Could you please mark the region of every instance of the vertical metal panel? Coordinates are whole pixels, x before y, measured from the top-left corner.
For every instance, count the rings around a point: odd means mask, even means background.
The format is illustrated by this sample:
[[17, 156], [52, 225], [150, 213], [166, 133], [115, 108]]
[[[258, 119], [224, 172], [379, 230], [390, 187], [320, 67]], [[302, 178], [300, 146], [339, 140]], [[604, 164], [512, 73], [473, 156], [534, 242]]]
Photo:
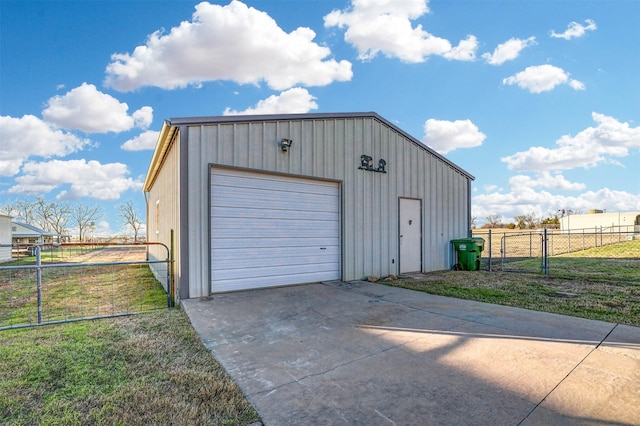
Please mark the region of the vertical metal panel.
[[[191, 262], [192, 297], [206, 293], [208, 284], [207, 201], [207, 177], [209, 164], [342, 181], [342, 278], [346, 280], [360, 279], [368, 275], [384, 276], [398, 272], [398, 244], [397, 225], [399, 196], [423, 200], [423, 269], [434, 270], [449, 268], [449, 239], [466, 236], [468, 225], [469, 178], [391, 127], [373, 117], [332, 118], [242, 122], [241, 116], [236, 123], [213, 123], [189, 127], [189, 181], [183, 186], [189, 190], [190, 251], [199, 253]], [[381, 158], [387, 162], [387, 174], [358, 170], [362, 154], [373, 156], [375, 167]], [[279, 141], [283, 138], [293, 139], [293, 145], [287, 153], [280, 151]]]
[[[169, 247], [171, 242], [170, 230], [174, 229], [179, 242], [180, 230], [180, 210], [179, 206], [180, 192], [180, 180], [179, 171], [180, 153], [179, 148], [180, 132], [177, 132], [174, 141], [169, 149], [156, 179], [148, 194], [148, 208], [151, 210], [148, 215], [147, 230], [147, 242], [160, 242]], [[174, 282], [177, 286], [175, 295], [179, 295], [183, 272], [180, 267], [181, 257], [180, 250], [175, 250]], [[149, 249], [149, 260], [159, 260], [166, 259], [166, 250], [159, 246], [151, 245]], [[167, 289], [167, 283], [163, 281], [163, 286]]]

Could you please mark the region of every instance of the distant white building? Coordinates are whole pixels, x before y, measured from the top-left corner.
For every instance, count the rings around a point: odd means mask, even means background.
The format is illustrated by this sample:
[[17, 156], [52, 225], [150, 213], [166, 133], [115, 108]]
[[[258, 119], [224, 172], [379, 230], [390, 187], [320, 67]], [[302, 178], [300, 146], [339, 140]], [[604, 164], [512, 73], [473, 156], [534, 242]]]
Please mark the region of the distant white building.
[[17, 245], [49, 244], [53, 243], [54, 233], [46, 231], [29, 224], [13, 221], [11, 224], [12, 244]]
[[12, 225], [11, 221], [12, 217], [4, 213], [0, 212], [0, 262], [10, 261], [12, 258], [12, 250], [11, 246], [12, 242]]
[[562, 232], [572, 232], [580, 230], [592, 231], [617, 232], [640, 232], [640, 212], [622, 212], [606, 213], [601, 210], [591, 210], [586, 214], [576, 214], [578, 215], [567, 214], [561, 217], [560, 222]]

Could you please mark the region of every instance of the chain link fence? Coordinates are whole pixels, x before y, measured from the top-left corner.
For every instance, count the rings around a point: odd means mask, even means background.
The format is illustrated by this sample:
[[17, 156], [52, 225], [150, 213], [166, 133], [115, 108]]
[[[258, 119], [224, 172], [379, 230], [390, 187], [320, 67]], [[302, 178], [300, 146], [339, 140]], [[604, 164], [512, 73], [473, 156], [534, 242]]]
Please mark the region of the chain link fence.
[[636, 261], [640, 260], [640, 230], [627, 227], [616, 227], [602, 228], [596, 228], [566, 231], [543, 229], [532, 231], [510, 231], [474, 230], [473, 237], [479, 237], [485, 239], [485, 249], [482, 254], [481, 263], [481, 269], [492, 271], [519, 272], [542, 272], [547, 274], [556, 265], [561, 265], [560, 259], [567, 258], [627, 259]]
[[169, 307], [172, 305], [169, 249], [163, 245], [154, 244], [167, 254], [160, 260], [149, 260], [148, 250], [151, 243], [121, 244], [69, 244], [11, 246], [11, 257], [0, 264], [0, 330], [5, 329], [126, 315]]

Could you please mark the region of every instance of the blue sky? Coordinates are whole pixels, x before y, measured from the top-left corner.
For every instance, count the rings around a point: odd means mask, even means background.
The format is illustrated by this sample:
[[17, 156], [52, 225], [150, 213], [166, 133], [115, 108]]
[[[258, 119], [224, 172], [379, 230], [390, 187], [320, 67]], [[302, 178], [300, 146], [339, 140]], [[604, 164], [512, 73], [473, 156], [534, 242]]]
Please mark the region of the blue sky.
[[26, 197], [40, 196], [62, 202], [100, 205], [104, 213], [96, 234], [120, 234], [124, 231], [116, 207], [130, 199], [144, 218], [144, 201], [141, 188], [163, 120], [174, 117], [258, 113], [376, 112], [476, 176], [472, 195], [473, 213], [480, 225], [488, 215], [501, 215], [506, 223], [516, 215], [532, 213], [545, 218], [560, 209], [623, 211], [640, 210], [640, 4], [635, 0], [594, 1], [420, 0], [277, 0], [218, 2], [170, 1], [1, 1], [0, 13], [0, 205]]

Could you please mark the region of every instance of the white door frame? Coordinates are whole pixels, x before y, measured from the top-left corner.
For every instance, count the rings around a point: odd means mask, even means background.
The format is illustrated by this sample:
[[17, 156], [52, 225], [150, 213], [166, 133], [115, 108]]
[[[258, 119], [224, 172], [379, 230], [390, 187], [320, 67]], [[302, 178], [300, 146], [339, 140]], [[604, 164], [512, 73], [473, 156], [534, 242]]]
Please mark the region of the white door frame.
[[398, 215], [399, 221], [398, 225], [399, 245], [399, 273], [416, 272], [422, 271], [422, 199], [399, 197], [398, 204]]

